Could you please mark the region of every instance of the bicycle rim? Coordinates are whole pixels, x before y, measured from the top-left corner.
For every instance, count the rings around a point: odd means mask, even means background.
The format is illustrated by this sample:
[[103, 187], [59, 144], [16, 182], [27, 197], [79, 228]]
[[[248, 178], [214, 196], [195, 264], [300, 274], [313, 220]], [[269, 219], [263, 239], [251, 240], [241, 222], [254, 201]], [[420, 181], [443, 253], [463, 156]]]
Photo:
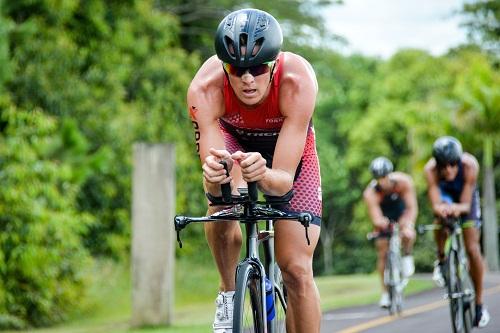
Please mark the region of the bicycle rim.
[[268, 333], [286, 333], [286, 320], [287, 298], [286, 289], [283, 283], [281, 271], [276, 264], [274, 269], [275, 275], [275, 287], [274, 291], [275, 301], [275, 316], [273, 320], [268, 323]]
[[248, 266], [245, 268], [241, 268], [238, 273], [234, 304], [233, 321], [233, 333], [263, 333], [265, 330], [264, 324], [263, 303], [263, 294], [260, 274], [253, 268]]
[[471, 332], [473, 327], [473, 323], [475, 314], [475, 294], [473, 284], [470, 277], [468, 268], [466, 264], [461, 263], [461, 269], [460, 273], [461, 283], [462, 289], [464, 293], [463, 300], [463, 308], [464, 326], [465, 332]]
[[465, 332], [464, 317], [464, 306], [462, 296], [462, 290], [460, 281], [458, 277], [458, 266], [459, 264], [457, 254], [455, 251], [451, 251], [448, 257], [448, 293], [450, 310], [453, 332], [456, 333], [461, 333]]

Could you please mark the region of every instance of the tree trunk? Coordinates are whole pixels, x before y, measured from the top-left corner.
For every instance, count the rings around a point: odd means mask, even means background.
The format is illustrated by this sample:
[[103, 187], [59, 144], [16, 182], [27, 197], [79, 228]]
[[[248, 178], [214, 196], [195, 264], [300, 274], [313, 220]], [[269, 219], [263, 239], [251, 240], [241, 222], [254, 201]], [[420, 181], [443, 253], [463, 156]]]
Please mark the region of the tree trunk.
[[489, 271], [496, 272], [499, 270], [498, 224], [497, 225], [496, 203], [493, 164], [493, 151], [492, 147], [493, 143], [491, 137], [487, 136], [484, 141], [483, 178], [483, 209], [484, 213], [483, 218], [483, 246], [487, 264]]

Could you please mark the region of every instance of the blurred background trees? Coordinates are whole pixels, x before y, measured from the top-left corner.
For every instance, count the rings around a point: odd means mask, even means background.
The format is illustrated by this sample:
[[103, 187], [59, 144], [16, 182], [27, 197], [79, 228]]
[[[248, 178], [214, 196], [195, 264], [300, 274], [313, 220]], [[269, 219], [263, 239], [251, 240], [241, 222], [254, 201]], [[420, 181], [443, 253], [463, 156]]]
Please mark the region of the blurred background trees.
[[[420, 208], [419, 223], [431, 222], [422, 173], [423, 165], [430, 156], [432, 143], [439, 135], [454, 135], [462, 141], [464, 148], [482, 160], [485, 147], [490, 147], [493, 174], [499, 191], [500, 78], [498, 53], [493, 52], [500, 38], [497, 2], [480, 1], [464, 6], [463, 13], [471, 34], [471, 42], [438, 57], [421, 50], [403, 49], [387, 60], [359, 55], [342, 55], [334, 49], [344, 39], [327, 33], [321, 12], [326, 6], [339, 5], [337, 1], [191, 1], [18, 0], [0, 2], [0, 292], [0, 327], [42, 326], [60, 321], [86, 292], [87, 266], [103, 256], [127, 264], [130, 241], [131, 145], [136, 141], [176, 143], [177, 156], [177, 211], [202, 215], [206, 209], [191, 124], [185, 108], [185, 93], [191, 79], [202, 62], [213, 53], [213, 32], [223, 16], [234, 9], [253, 6], [269, 11], [282, 23], [285, 37], [284, 49], [298, 53], [308, 59], [316, 70], [320, 88], [314, 120], [321, 164], [324, 209], [321, 245], [317, 248], [315, 268], [317, 274], [368, 272], [374, 271], [375, 257], [372, 245], [364, 239], [371, 227], [360, 196], [370, 178], [368, 166], [372, 158], [383, 154], [392, 159], [397, 169], [412, 174], [416, 183]], [[184, 251], [203, 253], [195, 261], [209, 263], [202, 228], [189, 228], [191, 240]], [[431, 239], [422, 238], [416, 246], [417, 265], [420, 270], [428, 269], [432, 263], [428, 259], [434, 251]]]

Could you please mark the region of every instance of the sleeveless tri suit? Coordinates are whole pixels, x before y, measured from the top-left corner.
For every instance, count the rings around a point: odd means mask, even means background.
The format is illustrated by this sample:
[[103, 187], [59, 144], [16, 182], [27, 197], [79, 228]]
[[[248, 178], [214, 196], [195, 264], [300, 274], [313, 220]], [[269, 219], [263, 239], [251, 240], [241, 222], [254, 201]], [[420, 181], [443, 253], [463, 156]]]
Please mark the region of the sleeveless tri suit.
[[[263, 102], [255, 108], [249, 109], [240, 103], [233, 90], [226, 76], [224, 78], [225, 115], [219, 119], [219, 125], [224, 137], [226, 148], [231, 154], [237, 151], [250, 152], [259, 152], [266, 160], [267, 166], [271, 167], [276, 144], [284, 119], [279, 109], [279, 91], [281, 75], [283, 70], [283, 53], [280, 53], [275, 74], [272, 81], [269, 94]], [[289, 206], [284, 209], [293, 212], [311, 212], [314, 216], [313, 224], [320, 225], [322, 206], [321, 185], [319, 163], [315, 143], [315, 135], [313, 126], [311, 121], [308, 128], [304, 151], [296, 171], [293, 187], [294, 195]]]

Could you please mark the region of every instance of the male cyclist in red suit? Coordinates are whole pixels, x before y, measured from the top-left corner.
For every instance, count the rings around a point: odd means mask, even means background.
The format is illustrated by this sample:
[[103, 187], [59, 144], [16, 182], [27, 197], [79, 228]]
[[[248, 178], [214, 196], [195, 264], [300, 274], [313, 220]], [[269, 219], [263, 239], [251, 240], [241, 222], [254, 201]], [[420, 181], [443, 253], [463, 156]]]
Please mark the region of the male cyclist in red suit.
[[[321, 189], [318, 158], [316, 153], [314, 129], [311, 121], [314, 109], [318, 87], [314, 71], [309, 63], [299, 55], [281, 51], [282, 35], [280, 25], [270, 14], [256, 9], [243, 9], [229, 14], [221, 21], [215, 36], [216, 53], [203, 64], [192, 81], [187, 96], [189, 112], [196, 131], [196, 141], [202, 165], [204, 190], [212, 196], [221, 196], [220, 184], [230, 183], [234, 194], [238, 187], [245, 187], [247, 182], [256, 182], [259, 189], [268, 195], [281, 196], [293, 189], [294, 196], [288, 208], [291, 211], [310, 211], [315, 218], [310, 228], [311, 245], [307, 246], [302, 225], [289, 221], [278, 221], [275, 226], [275, 253], [288, 293], [287, 332], [319, 333], [321, 315], [318, 290], [313, 279], [312, 261], [314, 249], [317, 244], [320, 232], [321, 202]], [[232, 314], [235, 283], [235, 269], [239, 258], [242, 239], [241, 231], [237, 222], [229, 221], [221, 223], [207, 223], [205, 229], [206, 237], [220, 274], [220, 291], [216, 301], [217, 308], [213, 328], [216, 333], [232, 333]], [[220, 160], [226, 160], [231, 172], [227, 177]], [[209, 207], [208, 214], [214, 213], [217, 208]]]

